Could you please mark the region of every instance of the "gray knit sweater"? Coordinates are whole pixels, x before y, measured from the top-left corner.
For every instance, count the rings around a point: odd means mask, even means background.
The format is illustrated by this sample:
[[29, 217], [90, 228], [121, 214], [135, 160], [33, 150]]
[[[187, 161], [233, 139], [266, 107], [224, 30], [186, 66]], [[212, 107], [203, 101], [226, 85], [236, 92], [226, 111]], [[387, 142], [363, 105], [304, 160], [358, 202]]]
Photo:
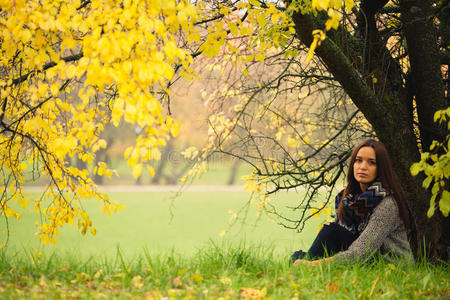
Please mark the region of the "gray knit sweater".
[[386, 196], [376, 207], [370, 217], [366, 227], [346, 251], [340, 252], [334, 256], [334, 261], [345, 262], [350, 262], [358, 259], [363, 260], [367, 258], [380, 248], [383, 253], [391, 253], [399, 257], [403, 257], [407, 260], [412, 260], [412, 255], [405, 228], [403, 223], [399, 216], [399, 211], [394, 199], [390, 196]]

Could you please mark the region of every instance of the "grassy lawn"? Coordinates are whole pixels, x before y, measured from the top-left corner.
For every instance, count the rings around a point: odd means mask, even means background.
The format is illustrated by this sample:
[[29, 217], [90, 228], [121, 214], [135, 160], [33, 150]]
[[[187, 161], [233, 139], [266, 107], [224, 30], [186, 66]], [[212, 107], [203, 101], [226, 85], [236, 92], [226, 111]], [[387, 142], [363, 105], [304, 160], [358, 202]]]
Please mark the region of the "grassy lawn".
[[[89, 235], [81, 236], [76, 225], [63, 227], [56, 246], [40, 246], [40, 241], [34, 234], [36, 230], [35, 223], [39, 217], [30, 208], [24, 211], [20, 220], [10, 220], [11, 237], [6, 251], [14, 252], [39, 248], [42, 252], [74, 252], [84, 257], [95, 256], [115, 256], [118, 247], [127, 255], [134, 255], [146, 249], [152, 253], [166, 253], [172, 250], [181, 254], [192, 254], [210, 241], [235, 245], [248, 244], [257, 244], [267, 248], [273, 246], [276, 253], [287, 255], [294, 250], [308, 247], [317, 232], [317, 226], [321, 220], [314, 218], [307, 228], [301, 233], [285, 229], [266, 215], [257, 216], [257, 209], [253, 204], [246, 207], [249, 197], [248, 192], [185, 192], [175, 199], [173, 192], [114, 192], [109, 194], [110, 198], [118, 201], [127, 208], [111, 216], [101, 214], [97, 201], [85, 201], [84, 205], [92, 219], [94, 226], [97, 230], [96, 236]], [[278, 195], [274, 200], [283, 205], [292, 205], [299, 194], [291, 193]], [[230, 224], [231, 211], [236, 212], [242, 211], [234, 224]], [[222, 238], [219, 234], [224, 230], [228, 231]], [[6, 239], [3, 232], [2, 240]]]
[[[306, 249], [315, 236], [320, 219], [313, 219], [302, 234], [284, 229], [266, 216], [256, 217], [257, 210], [252, 206], [248, 207], [246, 222], [238, 222], [229, 228], [230, 209], [236, 212], [244, 206], [249, 196], [246, 192], [186, 192], [173, 201], [171, 192], [115, 192], [109, 194], [112, 199], [118, 200], [128, 208], [112, 216], [103, 216], [96, 201], [86, 201], [85, 205], [97, 229], [97, 235], [82, 237], [75, 226], [63, 228], [56, 246], [41, 246], [38, 239], [34, 236], [36, 215], [28, 210], [24, 211], [20, 222], [10, 221], [12, 236], [6, 249], [0, 250], [0, 299], [55, 299], [62, 298], [91, 299], [95, 298], [144, 299], [394, 299], [448, 299], [450, 292], [450, 275], [448, 264], [432, 265], [421, 261], [414, 265], [394, 264], [382, 259], [377, 259], [371, 263], [346, 265], [332, 263], [313, 268], [304, 266], [292, 267], [288, 262], [291, 251], [301, 248]], [[283, 206], [291, 204], [301, 195], [290, 192], [278, 195], [273, 199]], [[218, 235], [223, 230], [229, 230], [223, 238]]]
[[115, 258], [96, 260], [54, 255], [38, 257], [31, 255], [27, 257], [10, 257], [0, 254], [0, 298], [5, 299], [61, 299], [112, 299], [242, 299], [448, 299], [450, 293], [448, 264], [435, 266], [425, 263], [418, 263], [414, 265], [393, 264], [381, 259], [377, 259], [370, 263], [355, 263], [351, 265], [325, 264], [316, 267], [290, 266], [283, 257], [274, 255], [273, 249], [255, 246], [245, 247], [221, 247], [211, 244], [197, 251], [195, 256], [188, 257], [170, 253], [155, 255], [145, 252], [132, 258], [117, 253]]

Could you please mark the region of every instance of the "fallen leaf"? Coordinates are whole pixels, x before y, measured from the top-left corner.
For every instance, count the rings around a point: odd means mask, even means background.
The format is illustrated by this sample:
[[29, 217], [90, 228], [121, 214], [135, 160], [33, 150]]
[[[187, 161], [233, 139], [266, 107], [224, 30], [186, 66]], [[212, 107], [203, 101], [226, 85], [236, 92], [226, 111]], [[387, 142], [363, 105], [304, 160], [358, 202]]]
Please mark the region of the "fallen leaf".
[[180, 277], [176, 277], [172, 279], [172, 284], [176, 287], [180, 287], [182, 285], [182, 281], [181, 281]]
[[141, 276], [139, 275], [137, 275], [132, 278], [132, 284], [134, 288], [141, 289], [143, 286], [143, 281]]
[[334, 293], [338, 291], [339, 291], [339, 286], [336, 284], [328, 284], [327, 287], [328, 291], [332, 293]]
[[231, 279], [227, 277], [222, 277], [221, 276], [220, 281], [223, 285], [230, 285], [231, 283]]
[[267, 289], [265, 288], [261, 289], [251, 288], [242, 287], [240, 290], [240, 297], [244, 299], [261, 299], [266, 295], [267, 291]]
[[202, 282], [203, 278], [200, 274], [196, 273], [191, 276], [191, 280], [197, 283], [198, 283]]
[[378, 281], [380, 276], [377, 276], [373, 283], [372, 288], [371, 286], [371, 290], [369, 294], [369, 297], [373, 295], [372, 294]]

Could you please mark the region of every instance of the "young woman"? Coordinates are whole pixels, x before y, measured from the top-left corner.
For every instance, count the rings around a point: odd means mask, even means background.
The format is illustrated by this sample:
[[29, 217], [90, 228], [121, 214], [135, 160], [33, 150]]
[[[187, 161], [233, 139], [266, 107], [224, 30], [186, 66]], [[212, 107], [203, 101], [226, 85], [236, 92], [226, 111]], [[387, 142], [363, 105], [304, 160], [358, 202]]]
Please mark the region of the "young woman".
[[[295, 265], [300, 263], [314, 265], [327, 260], [344, 261], [364, 260], [378, 250], [383, 254], [393, 254], [401, 257], [412, 258], [406, 230], [409, 226], [409, 218], [404, 200], [394, 177], [390, 159], [386, 149], [382, 143], [372, 139], [364, 141], [354, 148], [350, 160], [346, 188], [338, 194], [335, 201], [336, 213], [335, 222], [324, 225], [307, 253], [300, 250], [291, 255]], [[325, 259], [309, 261], [301, 258], [319, 259], [327, 255], [334, 255]]]

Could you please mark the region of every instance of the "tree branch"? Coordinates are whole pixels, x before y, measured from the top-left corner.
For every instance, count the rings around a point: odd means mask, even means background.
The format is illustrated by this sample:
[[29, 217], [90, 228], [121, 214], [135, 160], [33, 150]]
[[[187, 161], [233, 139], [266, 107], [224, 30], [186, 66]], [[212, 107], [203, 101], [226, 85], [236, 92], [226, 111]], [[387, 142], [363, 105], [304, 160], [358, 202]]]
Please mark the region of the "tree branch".
[[[17, 85], [27, 80], [29, 76], [35, 73], [37, 71], [30, 71], [30, 72], [17, 78], [13, 79], [11, 86]], [[60, 59], [66, 62], [71, 62], [76, 61], [82, 58], [83, 56], [83, 52], [80, 52], [80, 53], [65, 57], [63, 57]], [[47, 63], [43, 66], [42, 70], [38, 70], [37, 73], [42, 72], [57, 65], [57, 63], [52, 61], [48, 63]]]
[[[407, 108], [398, 101], [394, 97], [387, 95], [380, 99], [374, 92], [366, 80], [337, 45], [331, 39], [327, 38], [317, 47], [316, 53], [321, 59], [330, 73], [338, 80], [342, 87], [366, 118], [372, 125], [379, 139], [385, 143], [392, 158], [396, 169], [400, 176], [408, 177], [409, 168], [411, 159], [420, 159], [415, 136], [412, 129], [410, 118]], [[299, 11], [292, 16], [294, 21], [297, 34], [301, 41], [306, 45], [310, 45], [313, 39], [311, 30], [315, 29], [313, 17], [309, 15], [302, 15]]]

